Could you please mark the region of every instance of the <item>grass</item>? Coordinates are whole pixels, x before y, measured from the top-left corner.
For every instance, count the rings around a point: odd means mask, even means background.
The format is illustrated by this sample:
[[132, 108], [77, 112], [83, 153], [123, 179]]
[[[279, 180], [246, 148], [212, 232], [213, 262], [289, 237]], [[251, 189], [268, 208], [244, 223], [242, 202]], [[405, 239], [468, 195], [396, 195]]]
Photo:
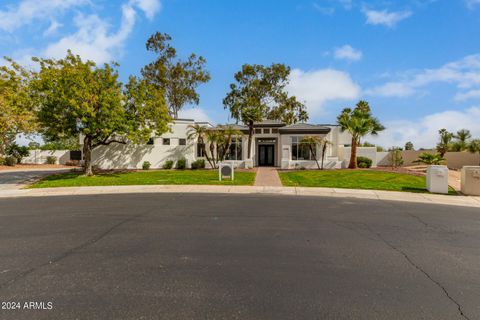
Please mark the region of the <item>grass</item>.
[[111, 173], [104, 173], [89, 177], [85, 176], [78, 172], [74, 172], [51, 175], [44, 178], [30, 186], [30, 188], [44, 188], [67, 187], [92, 186], [139, 185], [253, 185], [255, 177], [255, 172], [235, 172], [235, 179], [233, 182], [229, 180], [218, 181], [218, 172], [215, 170], [184, 170], [186, 171], [161, 170], [155, 171], [150, 171], [121, 172]]
[[[281, 180], [284, 186], [315, 187], [345, 188], [354, 189], [385, 190], [422, 193], [426, 193], [426, 177], [391, 172], [360, 170], [334, 170], [332, 171], [293, 171], [279, 172]], [[456, 192], [450, 187], [449, 194], [456, 194]]]

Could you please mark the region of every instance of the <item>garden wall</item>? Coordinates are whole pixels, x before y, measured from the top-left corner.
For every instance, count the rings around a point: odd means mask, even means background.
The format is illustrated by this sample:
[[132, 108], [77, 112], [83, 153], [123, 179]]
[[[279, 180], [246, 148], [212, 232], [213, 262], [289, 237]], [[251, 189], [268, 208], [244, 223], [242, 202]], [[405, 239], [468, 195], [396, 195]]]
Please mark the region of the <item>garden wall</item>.
[[[480, 163], [480, 158], [479, 154], [473, 154], [469, 152], [448, 152], [445, 156], [447, 166], [451, 169], [460, 169], [464, 166], [478, 166]], [[436, 150], [418, 150], [414, 151], [402, 151], [402, 157], [404, 162], [403, 166], [409, 166], [418, 165], [418, 163], [414, 163], [418, 158], [419, 155], [423, 153], [436, 153]], [[377, 152], [377, 160], [378, 166], [391, 166], [390, 152]]]
[[47, 150], [42, 150], [36, 149], [38, 150], [30, 150], [30, 155], [22, 159], [22, 163], [27, 164], [42, 164], [46, 163], [47, 157], [52, 156], [57, 157], [57, 164], [65, 165], [66, 162], [70, 160], [70, 150], [57, 150], [53, 151]]

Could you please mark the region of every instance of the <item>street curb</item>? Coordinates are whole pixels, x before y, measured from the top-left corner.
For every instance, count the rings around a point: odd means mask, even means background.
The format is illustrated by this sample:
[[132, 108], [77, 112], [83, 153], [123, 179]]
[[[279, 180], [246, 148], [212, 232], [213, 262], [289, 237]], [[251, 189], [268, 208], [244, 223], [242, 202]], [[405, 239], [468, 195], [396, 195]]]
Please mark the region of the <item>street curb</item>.
[[340, 198], [348, 198], [367, 199], [381, 201], [393, 201], [448, 205], [455, 206], [480, 207], [480, 197], [456, 196], [414, 193], [390, 191], [324, 188], [290, 187], [237, 186], [193, 185], [145, 185], [141, 186], [116, 186], [82, 187], [54, 188], [9, 190], [2, 191], [0, 195], [0, 199], [11, 198], [34, 197], [59, 196], [101, 195], [110, 194], [131, 194], [154, 193], [205, 193], [228, 194], [254, 194], [287, 196], [310, 196]]

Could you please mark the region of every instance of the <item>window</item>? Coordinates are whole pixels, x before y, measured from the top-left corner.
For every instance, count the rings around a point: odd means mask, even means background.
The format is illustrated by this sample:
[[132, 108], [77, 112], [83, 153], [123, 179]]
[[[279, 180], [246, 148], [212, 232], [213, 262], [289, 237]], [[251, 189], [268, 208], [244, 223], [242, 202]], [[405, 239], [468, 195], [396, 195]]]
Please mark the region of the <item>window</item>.
[[302, 137], [292, 137], [292, 149], [291, 147], [292, 153], [292, 160], [314, 160], [314, 157], [311, 152], [309, 147], [306, 145], [301, 143]]
[[256, 128], [255, 130], [254, 128], [254, 133], [257, 134], [261, 134], [262, 132], [260, 128]]
[[278, 128], [273, 128], [272, 130], [272, 134], [278, 134], [279, 130], [278, 132]]
[[242, 160], [242, 139], [240, 138], [232, 138], [232, 142], [230, 146], [228, 154], [226, 156], [226, 160]]
[[163, 145], [170, 145], [170, 139], [168, 138], [163, 138]]
[[266, 134], [270, 134], [270, 128], [265, 128], [264, 130], [263, 128], [263, 133]]
[[204, 151], [205, 145], [204, 143], [197, 143], [197, 155], [195, 156], [202, 158], [200, 157], [205, 157], [205, 155], [203, 151]]
[[179, 138], [179, 145], [184, 146], [186, 145], [186, 139], [181, 138], [180, 140]]
[[149, 138], [148, 143], [147, 141], [147, 145], [154, 145], [154, 138]]

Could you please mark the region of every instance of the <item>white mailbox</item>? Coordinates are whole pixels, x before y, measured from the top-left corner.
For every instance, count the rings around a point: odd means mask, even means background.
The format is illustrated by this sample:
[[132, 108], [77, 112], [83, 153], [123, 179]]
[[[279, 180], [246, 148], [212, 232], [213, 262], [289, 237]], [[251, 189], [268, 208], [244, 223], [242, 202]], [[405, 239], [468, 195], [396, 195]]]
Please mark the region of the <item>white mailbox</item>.
[[461, 192], [466, 195], [480, 196], [480, 166], [463, 166], [461, 174]]
[[427, 167], [427, 178], [426, 176], [427, 184], [427, 190], [432, 193], [448, 194], [448, 168], [445, 166], [436, 166], [432, 165]]

